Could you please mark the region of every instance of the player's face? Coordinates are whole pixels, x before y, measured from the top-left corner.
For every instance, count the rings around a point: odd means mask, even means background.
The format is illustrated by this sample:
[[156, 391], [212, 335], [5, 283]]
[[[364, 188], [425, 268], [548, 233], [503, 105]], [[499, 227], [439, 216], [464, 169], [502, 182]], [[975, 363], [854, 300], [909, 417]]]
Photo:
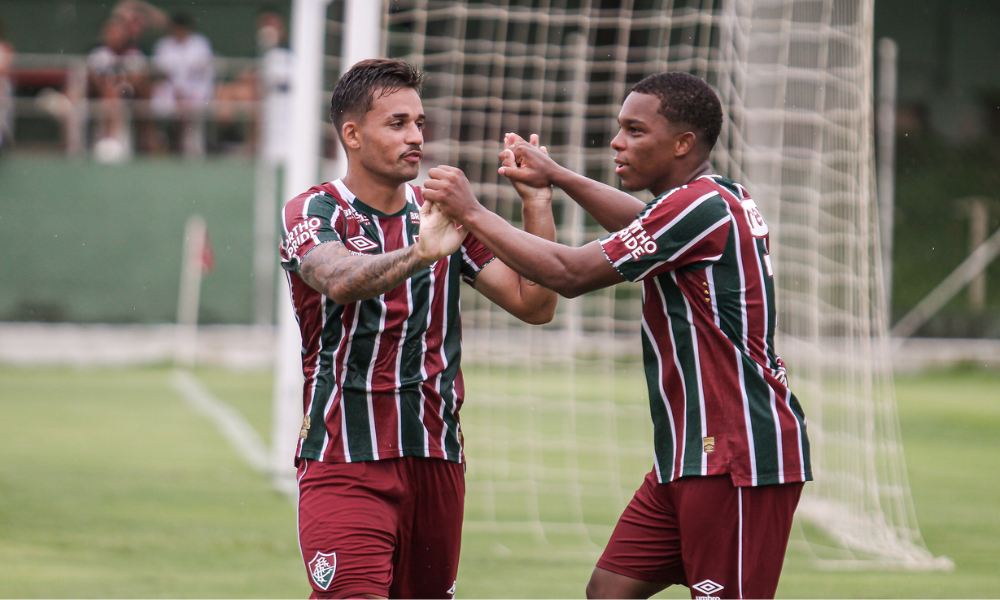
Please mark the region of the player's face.
[[627, 96], [619, 115], [620, 130], [610, 145], [615, 151], [616, 174], [620, 177], [625, 188], [632, 191], [647, 189], [658, 195], [670, 188], [668, 182], [677, 166], [674, 149], [681, 129], [674, 126], [659, 112], [660, 100], [657, 95], [632, 92]]
[[417, 177], [422, 156], [423, 130], [425, 118], [420, 97], [414, 89], [405, 88], [381, 97], [378, 91], [372, 109], [366, 116], [363, 122], [358, 124], [360, 144], [356, 157], [364, 169], [390, 182], [401, 183], [412, 180]]

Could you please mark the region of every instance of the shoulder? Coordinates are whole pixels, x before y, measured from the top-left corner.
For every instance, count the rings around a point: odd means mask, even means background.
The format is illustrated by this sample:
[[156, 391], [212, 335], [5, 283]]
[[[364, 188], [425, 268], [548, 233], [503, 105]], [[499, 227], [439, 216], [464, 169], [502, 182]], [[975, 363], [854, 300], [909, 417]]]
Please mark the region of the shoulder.
[[192, 46], [200, 47], [198, 48], [203, 49], [208, 49], [210, 52], [211, 44], [207, 37], [202, 34], [195, 33], [190, 35], [190, 42]]
[[103, 45], [93, 48], [88, 55], [87, 60], [88, 66], [93, 70], [98, 71], [108, 68], [114, 60], [114, 56], [110, 49]]
[[161, 56], [174, 52], [175, 48], [175, 44], [170, 36], [164, 36], [155, 43], [153, 47], [153, 52], [154, 56]]
[[740, 201], [750, 199], [750, 194], [743, 185], [731, 179], [718, 175], [711, 175], [698, 179], [706, 184], [714, 186], [728, 200], [730, 199]]
[[315, 186], [290, 200], [285, 204], [283, 212], [286, 219], [305, 218], [312, 216], [322, 216], [331, 217], [339, 210], [350, 207], [349, 203], [341, 195], [335, 186], [328, 183]]
[[719, 217], [728, 214], [727, 203], [722, 197], [718, 186], [709, 178], [705, 177], [666, 192], [654, 200], [640, 215], [641, 221], [671, 222], [693, 214]]

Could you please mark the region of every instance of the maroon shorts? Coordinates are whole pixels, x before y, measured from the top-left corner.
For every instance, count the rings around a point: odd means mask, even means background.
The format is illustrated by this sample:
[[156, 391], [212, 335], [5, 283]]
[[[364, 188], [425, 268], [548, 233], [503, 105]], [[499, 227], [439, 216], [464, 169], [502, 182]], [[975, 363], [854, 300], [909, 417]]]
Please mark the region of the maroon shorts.
[[773, 598], [781, 572], [794, 512], [803, 487], [802, 482], [754, 487], [734, 487], [729, 476], [684, 477], [667, 484], [657, 483], [655, 472], [651, 472], [623, 513], [597, 566], [620, 575], [650, 582], [685, 585], [691, 588], [691, 597], [740, 598]]
[[328, 463], [312, 460], [301, 460], [299, 468], [299, 498], [298, 521], [300, 547], [313, 591], [312, 598], [338, 598], [372, 594], [395, 598], [451, 598], [454, 593], [458, 567], [464, 509], [465, 482], [463, 465], [439, 459], [405, 457], [401, 458], [353, 463]]

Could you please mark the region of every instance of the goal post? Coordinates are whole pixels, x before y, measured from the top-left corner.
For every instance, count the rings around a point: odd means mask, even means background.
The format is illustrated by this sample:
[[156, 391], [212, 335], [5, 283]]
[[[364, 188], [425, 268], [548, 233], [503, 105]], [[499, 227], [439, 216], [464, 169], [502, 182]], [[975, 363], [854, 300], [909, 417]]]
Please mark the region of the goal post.
[[[804, 538], [825, 568], [950, 569], [947, 558], [932, 556], [921, 539], [907, 483], [888, 348], [874, 172], [872, 62], [873, 0], [453, 0], [346, 1], [295, 0], [293, 19], [293, 51], [311, 52], [310, 83], [296, 85], [296, 126], [319, 131], [318, 82], [325, 69], [328, 87], [355, 56], [352, 42], [372, 44], [375, 37], [346, 22], [364, 4], [369, 26], [378, 22], [378, 53], [407, 60], [427, 72], [423, 98], [427, 118], [424, 169], [444, 163], [463, 168], [482, 202], [509, 221], [520, 223], [520, 199], [495, 170], [504, 132], [539, 133], [554, 159], [596, 180], [617, 186], [608, 145], [617, 131], [617, 113], [632, 84], [655, 72], [681, 69], [703, 78], [718, 91], [727, 119], [712, 158], [716, 171], [746, 184], [771, 225], [778, 308], [778, 346], [808, 418], [816, 481], [806, 486], [799, 514]], [[652, 463], [652, 434], [638, 335], [641, 301], [638, 285], [624, 284], [561, 303], [553, 323], [542, 327], [525, 326], [468, 288], [462, 297], [467, 400], [462, 412], [468, 458], [466, 529], [526, 533], [554, 551], [595, 553], [604, 544], [616, 519]], [[560, 242], [579, 246], [605, 233], [558, 189], [553, 202]], [[290, 198], [316, 181], [319, 139], [310, 138], [290, 161], [313, 179], [289, 175], [285, 195]], [[325, 48], [314, 40], [317, 19], [328, 28]], [[301, 391], [275, 403], [292, 403], [301, 419]], [[279, 460], [290, 463], [291, 450], [279, 450]], [[306, 78], [302, 61], [295, 72]]]

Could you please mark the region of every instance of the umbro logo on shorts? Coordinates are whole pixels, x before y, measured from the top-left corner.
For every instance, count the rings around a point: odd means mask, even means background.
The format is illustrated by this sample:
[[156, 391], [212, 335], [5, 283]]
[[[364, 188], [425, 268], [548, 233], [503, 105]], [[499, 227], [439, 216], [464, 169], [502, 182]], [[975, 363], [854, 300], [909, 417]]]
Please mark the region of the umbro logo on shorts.
[[325, 591], [329, 589], [335, 574], [337, 561], [336, 558], [336, 553], [325, 553], [317, 552], [314, 558], [309, 562], [308, 567], [311, 578], [317, 587]]
[[702, 600], [717, 599], [718, 597], [711, 595], [724, 589], [724, 586], [709, 579], [705, 580], [692, 586], [692, 589], [705, 595], [695, 597], [698, 600]]

